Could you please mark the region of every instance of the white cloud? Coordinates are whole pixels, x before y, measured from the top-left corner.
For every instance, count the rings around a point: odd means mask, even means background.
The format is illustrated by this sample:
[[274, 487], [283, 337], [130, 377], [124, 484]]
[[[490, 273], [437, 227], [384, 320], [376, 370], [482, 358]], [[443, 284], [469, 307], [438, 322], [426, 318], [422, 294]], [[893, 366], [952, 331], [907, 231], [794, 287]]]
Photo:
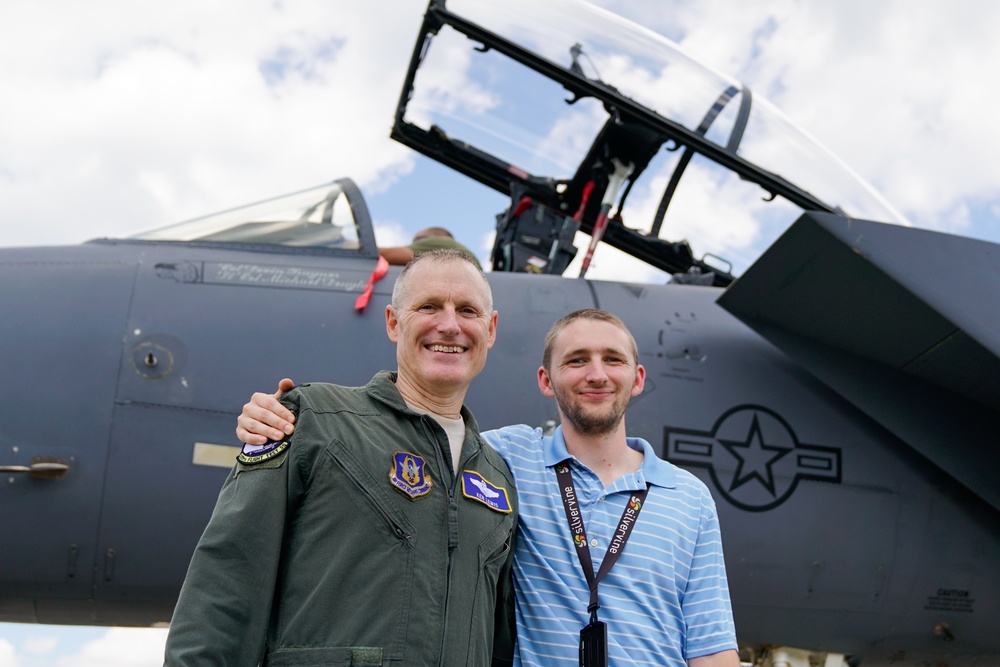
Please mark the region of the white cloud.
[[189, 2], [155, 10], [138, 3], [32, 3], [43, 9], [0, 8], [0, 54], [33, 53], [33, 58], [5, 58], [0, 74], [6, 102], [0, 110], [0, 196], [5, 244], [76, 242], [97, 235], [119, 235], [350, 175], [360, 183], [394, 180], [412, 158], [405, 149], [387, 139], [392, 113], [422, 8], [416, 3], [396, 2], [381, 32], [367, 29], [381, 20], [382, 7], [303, 2], [288, 6], [262, 2], [213, 4], [211, 12]]
[[990, 27], [1000, 25], [1000, 8], [993, 3], [970, 1], [953, 3], [934, 0], [917, 5], [898, 1], [888, 2], [799, 3], [782, 17], [764, 42], [748, 73], [758, 78], [756, 87], [875, 185], [887, 198], [921, 226], [949, 226], [962, 223], [949, 214], [960, 199], [1000, 196], [1000, 181], [983, 166], [993, 161], [1000, 148], [1000, 134], [983, 116], [1000, 104], [1000, 93], [990, 84], [993, 64], [1000, 61], [1000, 48]]
[[408, 233], [399, 223], [392, 222], [388, 223], [375, 223], [374, 230], [377, 245], [384, 247], [394, 247], [408, 245], [412, 242], [412, 234]]
[[0, 639], [0, 667], [21, 667], [21, 663], [16, 653], [14, 645], [10, 642], [4, 639]]
[[27, 637], [24, 642], [24, 652], [36, 656], [46, 656], [54, 653], [59, 643], [58, 637], [47, 635], [35, 635]]
[[57, 664], [61, 667], [158, 667], [163, 664], [165, 643], [167, 631], [158, 629], [111, 628], [100, 638], [87, 642], [76, 655], [62, 657]]

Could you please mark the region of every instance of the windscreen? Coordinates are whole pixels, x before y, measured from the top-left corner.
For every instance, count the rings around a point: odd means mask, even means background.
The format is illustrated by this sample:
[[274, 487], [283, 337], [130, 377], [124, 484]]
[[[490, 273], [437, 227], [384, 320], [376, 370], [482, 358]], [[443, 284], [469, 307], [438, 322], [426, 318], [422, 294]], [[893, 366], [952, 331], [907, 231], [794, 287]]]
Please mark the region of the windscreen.
[[165, 227], [130, 237], [135, 240], [267, 244], [294, 247], [310, 247], [352, 249], [359, 248], [358, 227], [350, 204], [340, 184], [333, 183]]
[[[596, 7], [573, 0], [508, 0], [498, 3], [475, 0], [448, 0], [445, 9], [539, 56], [556, 67], [581, 75], [641, 107], [703, 136], [707, 140], [808, 193], [832, 209], [854, 217], [906, 224], [902, 217], [867, 184], [764, 99], [751, 93], [739, 82], [696, 61], [668, 39]], [[556, 81], [444, 25], [429, 43], [413, 84], [404, 120], [429, 132], [436, 131], [496, 157], [533, 176], [569, 180], [615, 109], [592, 97], [577, 98]], [[658, 236], [671, 240], [685, 239], [705, 253], [727, 256], [735, 269], [744, 268], [802, 212], [801, 208], [766, 191], [696, 150], [685, 168]], [[671, 176], [681, 163], [682, 148], [667, 141], [632, 188], [623, 217], [628, 228], [650, 231]]]

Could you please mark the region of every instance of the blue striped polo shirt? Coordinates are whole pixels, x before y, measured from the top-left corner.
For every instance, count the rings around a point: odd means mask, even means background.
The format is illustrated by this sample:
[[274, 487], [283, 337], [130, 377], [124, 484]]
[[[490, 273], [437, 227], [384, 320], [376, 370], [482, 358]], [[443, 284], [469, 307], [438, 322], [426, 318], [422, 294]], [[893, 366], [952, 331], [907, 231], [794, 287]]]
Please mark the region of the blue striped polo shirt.
[[596, 474], [569, 455], [560, 426], [552, 436], [543, 436], [541, 430], [519, 425], [482, 433], [484, 438], [502, 455], [515, 477], [519, 500], [519, 529], [514, 564], [517, 634], [515, 665], [578, 665], [578, 633], [588, 622], [589, 586], [575, 551], [553, 466], [569, 458], [596, 574], [631, 493], [651, 484], [649, 493], [620, 558], [599, 585], [599, 619], [608, 624], [609, 664], [617, 667], [625, 665], [685, 666], [688, 659], [737, 648], [716, 509], [708, 488], [692, 474], [658, 458], [645, 440], [628, 437], [629, 446], [645, 454], [640, 470], [623, 476], [605, 489]]

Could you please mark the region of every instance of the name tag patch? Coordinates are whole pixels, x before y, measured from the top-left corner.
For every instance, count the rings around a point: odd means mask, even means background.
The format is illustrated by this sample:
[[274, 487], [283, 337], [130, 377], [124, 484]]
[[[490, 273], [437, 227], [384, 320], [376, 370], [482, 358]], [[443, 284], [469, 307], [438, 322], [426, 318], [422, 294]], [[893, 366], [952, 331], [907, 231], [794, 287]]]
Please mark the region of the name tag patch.
[[389, 478], [392, 485], [413, 499], [428, 494], [432, 487], [432, 481], [429, 474], [425, 469], [425, 462], [423, 458], [414, 454], [406, 452], [398, 452], [393, 455], [394, 467], [389, 473]]
[[285, 451], [290, 446], [287, 440], [278, 441], [270, 440], [263, 445], [258, 445], [244, 444], [240, 454], [237, 455], [237, 461], [245, 465], [254, 465], [272, 459]]
[[462, 492], [466, 498], [480, 502], [486, 505], [492, 510], [503, 513], [508, 513], [512, 511], [506, 489], [490, 483], [477, 472], [468, 470], [462, 472]]

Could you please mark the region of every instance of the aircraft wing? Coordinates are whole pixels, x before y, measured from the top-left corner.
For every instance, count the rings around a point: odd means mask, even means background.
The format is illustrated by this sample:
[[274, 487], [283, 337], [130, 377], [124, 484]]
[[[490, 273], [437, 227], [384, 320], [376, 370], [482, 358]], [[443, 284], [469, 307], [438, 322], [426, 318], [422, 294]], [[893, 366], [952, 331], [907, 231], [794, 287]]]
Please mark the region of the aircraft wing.
[[994, 507], [1000, 510], [1000, 488], [991, 477], [1000, 466], [1000, 448], [996, 445], [1000, 413], [1000, 245], [919, 229], [812, 212], [804, 214], [718, 299], [718, 303], [800, 363], [821, 381]]

